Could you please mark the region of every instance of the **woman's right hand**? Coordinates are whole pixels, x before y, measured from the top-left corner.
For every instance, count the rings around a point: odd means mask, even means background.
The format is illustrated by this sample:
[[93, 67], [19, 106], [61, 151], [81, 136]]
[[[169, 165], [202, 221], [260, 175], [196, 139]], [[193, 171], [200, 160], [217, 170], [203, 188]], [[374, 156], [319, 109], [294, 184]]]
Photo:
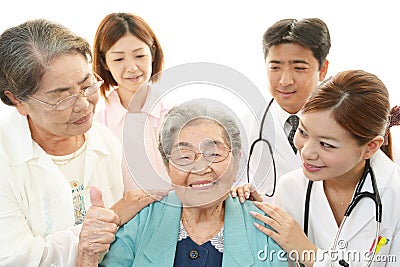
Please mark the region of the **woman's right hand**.
[[231, 190], [231, 196], [234, 198], [238, 196], [241, 203], [242, 203], [246, 200], [257, 201], [262, 202], [263, 200], [262, 198], [256, 190], [254, 186], [252, 184], [248, 184], [248, 183], [236, 187], [232, 189]]
[[88, 210], [84, 221], [82, 227], [79, 238], [77, 263], [76, 264], [77, 267], [84, 266], [89, 267], [98, 265], [98, 254], [108, 251], [110, 244], [114, 239], [114, 237], [120, 223], [120, 219], [116, 213], [109, 209], [105, 209], [101, 191], [95, 187], [90, 187], [90, 197], [92, 206]]

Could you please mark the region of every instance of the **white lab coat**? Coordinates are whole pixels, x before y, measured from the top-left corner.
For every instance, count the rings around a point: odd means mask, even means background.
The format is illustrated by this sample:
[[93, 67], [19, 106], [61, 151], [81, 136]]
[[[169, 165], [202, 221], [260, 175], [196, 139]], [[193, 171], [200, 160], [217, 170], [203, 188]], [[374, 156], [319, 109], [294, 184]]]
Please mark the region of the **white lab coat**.
[[[0, 266], [75, 266], [78, 240], [81, 227], [75, 226], [74, 211], [70, 184], [48, 155], [37, 145], [32, 141], [26, 117], [14, 112], [10, 117], [1, 122], [0, 129]], [[121, 198], [123, 193], [123, 187], [121, 163], [122, 159], [121, 145], [117, 138], [103, 125], [94, 123], [92, 127], [85, 135], [87, 144], [84, 175], [85, 197], [86, 209], [90, 207], [89, 187], [93, 185], [102, 189], [105, 206], [109, 207]]]
[[[289, 172], [297, 169], [301, 167], [301, 160], [299, 154], [295, 154], [288, 141], [287, 136], [284, 130], [284, 124], [286, 120], [290, 115], [281, 108], [275, 100], [271, 106], [264, 123], [262, 137], [270, 142], [273, 149], [273, 154], [275, 158], [276, 172], [277, 182], [281, 176]], [[273, 189], [273, 171], [271, 161], [271, 157], [266, 146], [263, 146], [263, 151], [257, 150], [254, 151], [250, 162], [250, 171], [252, 175], [252, 179], [251, 183], [255, 185], [259, 193], [263, 194], [267, 193], [270, 194]], [[259, 137], [259, 129], [254, 129], [251, 137], [254, 139]], [[264, 201], [272, 204], [273, 198], [264, 198]], [[264, 107], [260, 114], [260, 122], [266, 107]]]
[[[399, 266], [400, 258], [400, 195], [399, 191], [400, 185], [400, 169], [398, 165], [393, 163], [380, 149], [371, 159], [371, 165], [376, 178], [377, 184], [381, 199], [383, 208], [380, 235], [390, 239], [389, 243], [381, 248], [378, 256], [382, 261], [385, 257], [387, 262], [377, 262], [372, 266]], [[308, 235], [310, 239], [319, 249], [317, 255], [319, 258], [313, 267], [326, 266], [330, 266], [331, 262], [327, 256], [322, 257], [323, 252], [332, 247], [338, 228], [324, 191], [322, 181], [318, 181], [313, 184], [310, 200], [309, 225]], [[344, 225], [339, 240], [340, 246], [343, 249], [338, 249], [338, 255], [350, 252], [360, 256], [369, 251], [376, 233], [375, 206], [371, 199], [363, 198], [353, 210]], [[294, 217], [299, 224], [303, 226], [305, 199], [308, 181], [305, 177], [301, 169], [286, 174], [280, 179], [275, 200], [275, 204], [281, 207]], [[365, 266], [365, 260], [355, 261], [348, 261], [351, 266]], [[373, 191], [368, 176], [363, 188], [363, 190]], [[394, 260], [389, 257], [396, 257], [395, 262], [388, 262]], [[339, 266], [337, 262], [334, 266]]]

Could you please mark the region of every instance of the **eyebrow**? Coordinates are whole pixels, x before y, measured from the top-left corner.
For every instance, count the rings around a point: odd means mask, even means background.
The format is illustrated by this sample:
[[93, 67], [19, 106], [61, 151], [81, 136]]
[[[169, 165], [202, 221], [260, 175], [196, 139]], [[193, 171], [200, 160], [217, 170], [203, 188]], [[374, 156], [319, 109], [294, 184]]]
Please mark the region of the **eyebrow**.
[[[322, 136], [317, 136], [318, 139], [322, 139], [335, 141], [339, 142], [340, 141], [336, 138], [331, 136], [327, 136], [321, 135]], [[300, 125], [303, 129], [304, 128], [305, 131], [307, 131], [307, 129], [302, 122], [300, 118], [300, 122], [299, 127]]]
[[[310, 65], [307, 61], [300, 59], [296, 59], [294, 60], [290, 60], [289, 63], [292, 64], [305, 64]], [[276, 64], [280, 64], [283, 62], [279, 60], [270, 60], [269, 63]]]
[[[111, 51], [110, 54], [122, 54], [126, 52], [123, 51]], [[144, 47], [140, 47], [131, 51], [134, 53], [138, 51], [143, 50], [146, 48]]]
[[192, 144], [191, 144], [187, 142], [180, 142], [177, 144], [172, 146], [171, 149], [178, 147], [188, 147], [193, 148]]
[[[179, 147], [182, 147], [193, 148], [193, 145], [191, 143], [185, 142], [180, 142], [177, 144], [172, 146], [171, 149]], [[224, 145], [225, 147], [225, 143], [220, 141], [212, 140], [208, 140], [204, 142], [204, 145], [208, 146], [211, 145]]]
[[[54, 89], [47, 92], [45, 93], [48, 94], [56, 93], [61, 92], [68, 91], [72, 88], [70, 87], [61, 87]], [[92, 77], [93, 75], [92, 73], [88, 73], [79, 83], [78, 81], [78, 85], [80, 85], [87, 81], [91, 75]]]

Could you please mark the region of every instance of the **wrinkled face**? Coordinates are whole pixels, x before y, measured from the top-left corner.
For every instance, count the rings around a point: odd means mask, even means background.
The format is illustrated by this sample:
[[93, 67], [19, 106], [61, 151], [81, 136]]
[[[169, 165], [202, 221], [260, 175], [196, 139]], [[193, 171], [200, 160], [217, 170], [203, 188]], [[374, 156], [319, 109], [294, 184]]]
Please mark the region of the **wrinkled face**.
[[[226, 199], [236, 177], [238, 169], [228, 145], [224, 137], [224, 129], [218, 124], [214, 122], [206, 121], [203, 123], [185, 126], [178, 134], [172, 146], [171, 155], [179, 149], [181, 157], [175, 157], [180, 160], [184, 160], [188, 158], [187, 149], [199, 153], [201, 152], [205, 154], [197, 154], [196, 160], [192, 164], [181, 166], [176, 163], [182, 163], [171, 158], [169, 161], [169, 175], [174, 188], [179, 198], [185, 206], [199, 206], [204, 207]], [[216, 163], [209, 161], [221, 161]]]
[[107, 51], [105, 56], [108, 69], [117, 83], [120, 90], [127, 90], [135, 93], [140, 87], [148, 82], [151, 76], [152, 70], [152, 58], [150, 49], [148, 45], [132, 34], [128, 33], [122, 37]]
[[322, 81], [325, 77], [327, 69], [327, 61], [319, 72], [317, 59], [313, 56], [312, 51], [300, 45], [292, 43], [288, 43], [286, 44], [280, 44], [271, 47], [266, 58], [266, 68], [269, 85], [269, 89], [270, 93], [281, 107], [287, 112], [291, 114], [297, 113], [305, 103], [306, 100], [312, 90], [317, 86], [319, 81]]
[[[33, 136], [36, 134], [46, 138], [59, 137], [64, 138], [83, 134], [91, 128], [94, 111], [99, 98], [98, 91], [97, 91], [88, 97], [79, 97], [73, 106], [65, 110], [59, 111], [53, 109], [33, 99], [29, 99], [25, 102], [18, 109], [21, 114], [28, 116], [30, 128]], [[91, 71], [89, 64], [83, 55], [79, 54], [70, 54], [57, 57], [48, 68], [42, 78], [40, 88], [36, 93], [31, 96], [51, 104], [55, 104], [66, 97], [79, 93], [95, 83], [97, 81]]]
[[302, 114], [299, 126], [294, 139], [295, 145], [300, 153], [303, 164], [302, 168], [305, 175], [311, 180], [315, 181], [329, 179], [337, 179], [354, 178], [363, 167], [365, 162], [365, 154], [368, 148], [367, 145], [360, 146], [352, 136], [332, 118], [330, 111], [322, 111]]

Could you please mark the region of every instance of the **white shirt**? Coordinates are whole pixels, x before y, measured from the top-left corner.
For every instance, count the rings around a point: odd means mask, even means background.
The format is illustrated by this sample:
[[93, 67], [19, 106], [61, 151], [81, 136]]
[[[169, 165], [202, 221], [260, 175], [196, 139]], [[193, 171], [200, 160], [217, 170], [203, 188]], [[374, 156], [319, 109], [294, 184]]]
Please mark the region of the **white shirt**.
[[[75, 221], [70, 184], [49, 156], [32, 140], [27, 119], [15, 111], [11, 116], [0, 122], [0, 262], [0, 266], [75, 266], [80, 229], [80, 225], [74, 226]], [[87, 145], [84, 171], [85, 201], [88, 209], [90, 202], [89, 190], [90, 186], [97, 186], [102, 190], [104, 203], [108, 208], [122, 197], [123, 189], [121, 166], [121, 145], [115, 136], [105, 127], [97, 123], [93, 123], [92, 127], [85, 135]]]
[[[399, 192], [400, 184], [400, 167], [394, 163], [379, 149], [372, 158], [370, 163], [376, 178], [378, 189], [382, 203], [382, 219], [380, 235], [389, 239], [389, 243], [381, 248], [376, 259], [381, 261], [373, 264], [373, 266], [397, 266], [400, 259], [400, 196]], [[375, 211], [375, 206], [371, 199], [363, 198], [355, 207], [345, 223], [339, 238], [338, 255], [347, 255], [347, 253], [362, 255], [362, 261], [354, 260], [346, 261], [352, 266], [365, 266], [364, 254], [368, 252], [375, 237], [376, 230]], [[322, 180], [313, 183], [310, 199], [309, 210], [309, 220], [308, 237], [319, 249], [317, 254], [318, 260], [314, 263], [314, 267], [323, 266], [329, 267], [331, 262], [325, 253], [332, 247], [338, 228], [334, 216], [324, 192]], [[278, 185], [274, 203], [287, 211], [303, 227], [305, 199], [308, 181], [300, 168], [281, 177]], [[372, 191], [369, 177], [368, 176], [362, 190]], [[392, 256], [396, 256], [396, 262], [388, 262], [393, 260]], [[339, 266], [337, 261], [334, 266]]]

